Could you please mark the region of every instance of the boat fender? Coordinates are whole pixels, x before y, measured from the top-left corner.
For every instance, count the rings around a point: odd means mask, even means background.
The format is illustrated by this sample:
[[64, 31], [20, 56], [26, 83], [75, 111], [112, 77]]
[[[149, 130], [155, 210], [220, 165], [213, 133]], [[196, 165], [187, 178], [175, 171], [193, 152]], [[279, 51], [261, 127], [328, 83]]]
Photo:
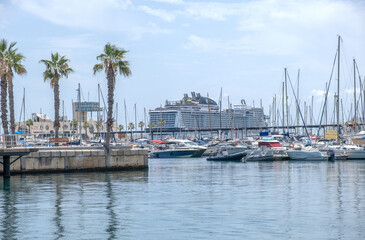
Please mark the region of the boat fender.
[[289, 146], [290, 149], [293, 149], [294, 147], [294, 143], [290, 143]]

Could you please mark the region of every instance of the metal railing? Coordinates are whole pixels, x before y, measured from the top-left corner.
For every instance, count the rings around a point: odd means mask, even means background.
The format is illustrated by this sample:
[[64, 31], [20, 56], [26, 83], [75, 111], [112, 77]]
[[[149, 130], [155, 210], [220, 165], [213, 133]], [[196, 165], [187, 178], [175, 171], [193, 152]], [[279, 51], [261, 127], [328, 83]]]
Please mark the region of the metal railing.
[[24, 147], [45, 146], [47, 146], [49, 143], [48, 139], [41, 139], [36, 137], [36, 135], [30, 134], [10, 134], [6, 135], [2, 134], [4, 135], [0, 135], [0, 148], [5, 148]]

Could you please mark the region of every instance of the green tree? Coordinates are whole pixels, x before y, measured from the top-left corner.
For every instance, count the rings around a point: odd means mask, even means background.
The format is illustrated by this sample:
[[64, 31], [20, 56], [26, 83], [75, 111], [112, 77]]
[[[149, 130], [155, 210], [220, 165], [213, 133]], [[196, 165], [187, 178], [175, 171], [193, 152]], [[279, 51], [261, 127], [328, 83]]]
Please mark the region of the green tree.
[[70, 73], [75, 71], [69, 67], [68, 62], [71, 61], [64, 56], [60, 56], [57, 52], [56, 54], [51, 53], [51, 60], [46, 60], [44, 59], [40, 60], [40, 63], [45, 63], [46, 69], [43, 74], [43, 77], [45, 82], [49, 80], [50, 84], [54, 91], [54, 104], [55, 116], [54, 125], [55, 133], [55, 137], [58, 138], [59, 128], [60, 127], [59, 116], [60, 101], [59, 94], [59, 80], [63, 77], [67, 78]]
[[133, 122], [130, 122], [128, 126], [128, 128], [131, 132], [131, 141], [133, 138], [133, 131], [134, 127], [135, 127]]
[[[124, 128], [125, 127], [121, 124], [118, 125], [118, 130], [121, 132]], [[121, 137], [121, 134], [120, 135]]]
[[165, 120], [163, 119], [159, 119], [157, 122], [157, 124], [160, 128], [160, 138], [162, 141], [162, 126], [166, 125], [165, 124]]
[[155, 126], [155, 123], [151, 121], [150, 121], [148, 125], [150, 133], [150, 138], [153, 139], [152, 130]]
[[[8, 91], [9, 97], [10, 119], [10, 128], [12, 133], [15, 134], [15, 130], [16, 128], [15, 124], [14, 109], [14, 98], [13, 85], [13, 81], [14, 73], [21, 75], [26, 74], [27, 72], [22, 62], [25, 58], [22, 54], [18, 53], [16, 48], [14, 49], [8, 49], [9, 52], [8, 55], [9, 56], [7, 66], [7, 73]], [[13, 46], [15, 46], [16, 42], [15, 41]]]
[[73, 119], [70, 124], [71, 128], [74, 130], [78, 129], [77, 128], [77, 125], [78, 123], [76, 119]]
[[88, 129], [90, 125], [89, 124], [86, 120], [83, 124], [83, 129], [84, 127], [86, 139], [88, 139], [87, 129]]
[[113, 122], [113, 114], [114, 94], [116, 77], [117, 73], [126, 77], [131, 76], [131, 71], [129, 67], [129, 62], [125, 60], [125, 55], [127, 51], [116, 47], [116, 46], [109, 43], [105, 45], [103, 53], [95, 58], [103, 63], [94, 64], [93, 71], [94, 74], [103, 70], [105, 71], [106, 75], [108, 90], [108, 98], [107, 105], [108, 103], [107, 118], [107, 129], [105, 143], [108, 147], [110, 143], [110, 134]]
[[97, 129], [97, 131], [100, 137], [100, 133], [101, 121], [97, 121], [96, 120], [95, 125]]
[[8, 42], [4, 39], [3, 39], [1, 40], [0, 41], [0, 76], [1, 80], [0, 84], [1, 92], [1, 117], [3, 130], [5, 135], [9, 135], [8, 123], [7, 112], [8, 114], [7, 105], [7, 90], [8, 86], [7, 75], [7, 67], [10, 61], [11, 55], [10, 57], [10, 52], [15, 45], [17, 43], [13, 42], [8, 46]]
[[34, 125], [33, 120], [32, 119], [28, 119], [26, 122], [26, 126], [28, 127], [28, 134], [31, 134], [30, 127]]
[[140, 127], [141, 131], [141, 137], [142, 139], [142, 134], [143, 128], [145, 125], [143, 121], [141, 121], [138, 123], [138, 127]]

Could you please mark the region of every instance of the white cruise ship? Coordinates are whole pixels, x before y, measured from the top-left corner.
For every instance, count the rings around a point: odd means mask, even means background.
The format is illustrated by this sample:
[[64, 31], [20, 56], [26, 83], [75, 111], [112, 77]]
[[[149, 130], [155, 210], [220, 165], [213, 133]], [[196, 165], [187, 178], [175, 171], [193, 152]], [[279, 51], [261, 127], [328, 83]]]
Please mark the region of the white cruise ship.
[[165, 106], [149, 111], [150, 121], [155, 124], [155, 128], [159, 128], [156, 123], [161, 119], [165, 120], [165, 125], [161, 128], [168, 129], [203, 130], [214, 129], [212, 130], [225, 129], [240, 129], [256, 127], [263, 128], [267, 126], [266, 119], [262, 108], [248, 107], [243, 99], [239, 105], [235, 105], [230, 109], [224, 109], [220, 110], [218, 104], [210, 98], [204, 97], [198, 93], [192, 92], [190, 97], [186, 93], [181, 101], [166, 101]]

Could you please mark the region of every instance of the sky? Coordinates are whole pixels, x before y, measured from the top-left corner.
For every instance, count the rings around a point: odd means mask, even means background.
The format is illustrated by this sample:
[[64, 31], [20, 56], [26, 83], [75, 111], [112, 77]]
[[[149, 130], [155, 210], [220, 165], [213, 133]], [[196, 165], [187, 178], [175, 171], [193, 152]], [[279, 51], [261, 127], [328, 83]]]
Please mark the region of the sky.
[[[64, 102], [64, 113], [72, 119], [72, 101], [76, 101], [78, 82], [81, 86], [83, 101], [98, 101], [98, 83], [105, 98], [107, 93], [105, 73], [93, 75], [92, 68], [97, 63], [96, 56], [102, 53], [106, 42], [128, 51], [126, 58], [130, 63], [132, 74], [128, 79], [118, 74], [114, 100], [118, 103], [118, 121], [124, 122], [124, 100], [126, 101], [128, 122], [134, 121], [134, 108], [136, 104], [138, 119], [143, 119], [143, 112], [164, 105], [166, 100], [180, 100], [184, 93], [196, 92], [218, 101], [221, 89], [223, 93], [223, 107], [228, 108], [228, 99], [233, 104], [239, 104], [242, 98], [250, 105], [259, 106], [261, 100], [267, 115], [275, 94], [280, 100], [285, 67], [296, 89], [299, 68], [300, 102], [310, 104], [314, 95], [314, 116], [318, 119], [326, 83], [329, 82], [338, 42], [338, 35], [342, 37], [341, 48], [340, 95], [348, 115], [353, 97], [353, 58], [355, 58], [362, 78], [364, 81], [365, 63], [365, 1], [310, 0], [292, 1], [260, 0], [256, 1], [212, 0], [137, 0], [0, 0], [0, 39], [4, 38], [10, 42], [16, 41], [18, 49], [26, 58], [24, 64], [28, 72], [26, 76], [14, 76], [16, 122], [19, 118], [24, 88], [26, 93], [26, 119], [30, 118], [32, 113], [41, 112], [54, 119], [53, 92], [48, 82], [44, 83], [42, 74], [46, 67], [38, 62], [42, 59], [50, 59], [51, 53], [57, 52], [71, 60], [69, 65], [76, 71], [60, 81], [60, 97]], [[332, 78], [329, 96], [332, 101], [336, 89], [336, 78]], [[295, 108], [294, 97], [288, 87], [290, 107]]]

